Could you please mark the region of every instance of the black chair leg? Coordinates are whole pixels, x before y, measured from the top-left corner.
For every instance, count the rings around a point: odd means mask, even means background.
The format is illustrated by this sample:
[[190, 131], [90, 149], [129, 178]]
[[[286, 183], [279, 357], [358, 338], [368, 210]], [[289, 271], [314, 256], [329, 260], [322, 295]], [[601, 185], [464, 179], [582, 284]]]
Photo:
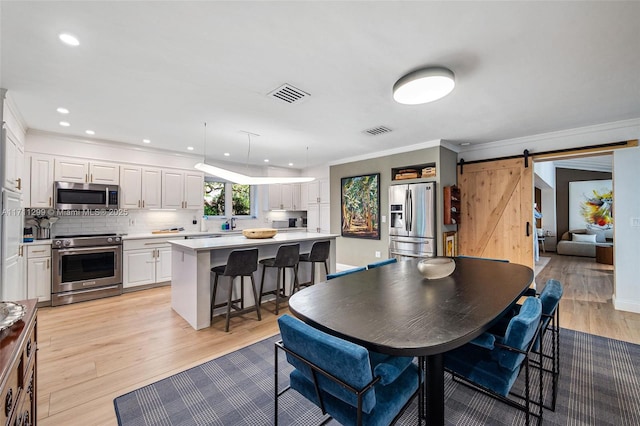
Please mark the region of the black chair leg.
[[[324, 262], [325, 272], [327, 276], [329, 273], [327, 262], [325, 259], [324, 261], [323, 264]], [[326, 276], [325, 277], [326, 279]]]
[[218, 283], [218, 274], [214, 273], [214, 280], [210, 309], [210, 319], [213, 315], [213, 314], [215, 303], [216, 296]]
[[260, 287], [260, 289], [258, 303], [260, 306], [262, 302], [263, 290], [265, 275], [266, 266], [263, 265], [262, 269], [262, 273]]
[[[281, 268], [277, 268], [277, 276], [275, 292], [276, 300], [275, 315], [277, 316], [279, 313], [279, 304], [280, 286]], [[285, 274], [283, 272], [283, 286], [284, 284], [284, 276]]]
[[234, 277], [230, 276], [229, 283], [229, 293], [227, 305], [227, 309], [225, 327], [225, 332], [229, 331], [230, 318], [231, 314], [232, 297], [233, 287], [233, 281]]
[[261, 318], [260, 305], [258, 302], [257, 304], [258, 298], [255, 281], [254, 279], [253, 272], [250, 277], [251, 279], [252, 287], [254, 298], [256, 302], [255, 304], [257, 316], [259, 321], [261, 321]]

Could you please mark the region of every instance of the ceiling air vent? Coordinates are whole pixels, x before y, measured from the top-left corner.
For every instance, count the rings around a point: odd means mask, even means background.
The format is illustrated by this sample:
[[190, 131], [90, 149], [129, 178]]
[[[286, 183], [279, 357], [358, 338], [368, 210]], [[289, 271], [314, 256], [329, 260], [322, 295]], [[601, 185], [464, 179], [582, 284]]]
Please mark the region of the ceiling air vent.
[[391, 132], [391, 129], [388, 128], [384, 126], [379, 126], [377, 127], [371, 128], [364, 131], [364, 132], [369, 134], [375, 136], [386, 133]]
[[288, 84], [285, 84], [267, 94], [272, 97], [290, 104], [296, 103], [300, 103], [311, 95], [293, 86]]

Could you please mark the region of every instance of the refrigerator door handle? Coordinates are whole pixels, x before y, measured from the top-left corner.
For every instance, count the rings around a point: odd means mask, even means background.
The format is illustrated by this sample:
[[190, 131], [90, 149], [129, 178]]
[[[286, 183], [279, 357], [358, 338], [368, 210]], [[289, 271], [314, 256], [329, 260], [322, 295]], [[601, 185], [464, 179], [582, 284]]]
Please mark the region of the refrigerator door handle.
[[404, 228], [405, 226], [405, 231], [409, 232], [409, 216], [410, 212], [408, 208], [409, 202], [408, 198], [409, 194], [409, 190], [407, 188], [405, 191], [405, 201], [404, 205], [405, 217], [405, 221]]
[[413, 199], [411, 190], [409, 188], [408, 192], [409, 198], [408, 215], [409, 218], [408, 223], [408, 231], [411, 231], [413, 227]]

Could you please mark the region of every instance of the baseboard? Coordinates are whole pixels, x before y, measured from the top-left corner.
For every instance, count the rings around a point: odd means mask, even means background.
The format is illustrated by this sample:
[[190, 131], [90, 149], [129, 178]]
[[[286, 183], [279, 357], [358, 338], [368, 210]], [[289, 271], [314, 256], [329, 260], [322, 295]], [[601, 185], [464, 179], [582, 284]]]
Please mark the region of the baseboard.
[[632, 300], [625, 300], [617, 299], [615, 295], [613, 295], [612, 300], [614, 308], [618, 310], [636, 313], [640, 313], [640, 302]]

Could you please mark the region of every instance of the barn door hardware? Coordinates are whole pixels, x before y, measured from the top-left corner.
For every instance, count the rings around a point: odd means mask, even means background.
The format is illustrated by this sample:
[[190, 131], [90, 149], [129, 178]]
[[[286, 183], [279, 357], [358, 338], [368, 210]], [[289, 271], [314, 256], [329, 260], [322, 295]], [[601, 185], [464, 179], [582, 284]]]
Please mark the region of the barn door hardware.
[[524, 167], [527, 168], [529, 167], [529, 150], [525, 149], [523, 153], [524, 159]]
[[463, 169], [465, 161], [464, 159], [460, 159], [459, 166], [460, 164], [460, 174], [463, 174]]

